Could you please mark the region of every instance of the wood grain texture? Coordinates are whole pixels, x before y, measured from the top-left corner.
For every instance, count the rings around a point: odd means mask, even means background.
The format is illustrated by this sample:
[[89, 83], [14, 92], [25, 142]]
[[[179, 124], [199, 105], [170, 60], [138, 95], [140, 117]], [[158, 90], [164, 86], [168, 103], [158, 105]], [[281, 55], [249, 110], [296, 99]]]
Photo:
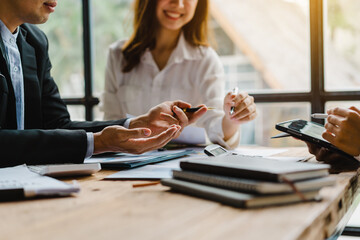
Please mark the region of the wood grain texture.
[[[276, 240], [301, 239], [323, 239], [332, 234], [337, 224], [351, 205], [358, 186], [358, 172], [352, 172], [337, 174], [337, 186], [321, 189], [321, 195], [324, 199], [320, 202], [313, 202], [249, 210], [238, 209], [210, 201], [170, 192], [167, 187], [159, 185], [140, 188], [132, 188], [132, 183], [140, 183], [145, 181], [106, 181], [100, 179], [116, 171], [103, 171], [92, 176], [77, 179], [81, 187], [81, 192], [74, 197], [30, 200], [15, 202], [0, 203], [0, 239], [130, 239], [251, 239], [272, 239]], [[303, 148], [298, 153], [303, 154], [307, 151]]]

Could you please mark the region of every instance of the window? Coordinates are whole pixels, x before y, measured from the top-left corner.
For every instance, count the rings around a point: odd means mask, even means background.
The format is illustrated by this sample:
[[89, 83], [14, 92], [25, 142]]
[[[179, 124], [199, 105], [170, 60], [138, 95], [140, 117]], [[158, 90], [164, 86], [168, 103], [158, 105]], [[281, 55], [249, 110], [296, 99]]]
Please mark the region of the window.
[[329, 0], [324, 2], [325, 18], [325, 89], [328, 91], [339, 91], [360, 90], [360, 20], [359, 16], [360, 6], [360, 2], [355, 0], [344, 1], [338, 0]]
[[[310, 113], [324, 111], [329, 106], [358, 104], [360, 97], [360, 23], [358, 15], [360, 4], [357, 0], [271, 0], [211, 0], [211, 16], [210, 25], [216, 39], [218, 52], [224, 65], [226, 76], [226, 89], [231, 90], [235, 85], [251, 93], [255, 98], [260, 113], [256, 121], [242, 126], [242, 143], [270, 146], [297, 146], [302, 143], [288, 138], [269, 141], [270, 137], [278, 133], [273, 127], [278, 122], [294, 118], [309, 119]], [[128, 38], [132, 30], [132, 0], [109, 0], [105, 1], [83, 0], [62, 0], [53, 15], [47, 23], [40, 26], [48, 35], [50, 43], [50, 55], [54, 67], [52, 73], [60, 89], [60, 93], [70, 107], [72, 119], [101, 119], [102, 115], [97, 106], [104, 83], [104, 71], [108, 46], [115, 41]]]
[[[81, 0], [63, 0], [59, 2], [59, 6], [46, 24], [37, 25], [47, 34], [49, 42], [49, 53], [53, 68], [51, 72], [59, 88], [61, 96], [66, 99], [79, 99], [84, 97], [84, 73], [83, 50], [83, 41], [82, 10], [82, 4]], [[70, 108], [69, 109], [72, 119], [84, 119], [84, 107], [78, 103], [78, 106]]]

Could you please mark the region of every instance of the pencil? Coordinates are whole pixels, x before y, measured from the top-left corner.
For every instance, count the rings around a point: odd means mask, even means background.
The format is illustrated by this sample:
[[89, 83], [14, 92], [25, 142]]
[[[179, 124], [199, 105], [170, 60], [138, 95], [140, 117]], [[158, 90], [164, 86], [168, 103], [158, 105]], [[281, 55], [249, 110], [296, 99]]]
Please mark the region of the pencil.
[[[185, 112], [189, 112], [190, 113], [198, 111], [201, 107], [197, 107], [193, 108], [187, 108], [181, 109]], [[216, 108], [212, 107], [209, 107], [206, 109], [210, 110], [214, 110]]]
[[142, 187], [154, 185], [156, 185], [160, 183], [160, 181], [155, 181], [153, 182], [143, 183], [137, 184], [133, 184], [132, 186], [133, 188]]

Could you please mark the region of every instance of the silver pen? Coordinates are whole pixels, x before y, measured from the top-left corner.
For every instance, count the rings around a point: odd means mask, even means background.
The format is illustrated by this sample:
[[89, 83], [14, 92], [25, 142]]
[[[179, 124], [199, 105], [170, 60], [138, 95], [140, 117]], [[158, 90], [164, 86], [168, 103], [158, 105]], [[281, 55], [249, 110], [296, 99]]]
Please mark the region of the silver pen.
[[[232, 92], [235, 96], [236, 95], [238, 94], [238, 87], [235, 87]], [[232, 106], [230, 110], [230, 115], [233, 115], [235, 111], [235, 106]]]
[[328, 114], [324, 113], [315, 113], [310, 115], [312, 116], [310, 117], [317, 119], [326, 119], [328, 116]]

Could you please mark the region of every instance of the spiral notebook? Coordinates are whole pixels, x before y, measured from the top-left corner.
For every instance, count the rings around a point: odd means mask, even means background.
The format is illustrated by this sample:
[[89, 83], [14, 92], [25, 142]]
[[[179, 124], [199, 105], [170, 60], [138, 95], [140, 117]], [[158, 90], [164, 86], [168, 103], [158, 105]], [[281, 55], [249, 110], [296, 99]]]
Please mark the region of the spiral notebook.
[[[173, 170], [173, 178], [175, 179], [193, 182], [211, 186], [216, 187], [223, 188], [235, 191], [252, 193], [261, 194], [270, 194], [293, 193], [293, 188], [287, 183], [280, 183], [264, 181], [249, 179], [234, 177], [223, 176], [219, 175], [196, 172], [190, 171], [185, 171]], [[330, 176], [327, 177], [317, 178], [304, 181], [295, 182], [294, 184], [297, 189], [302, 192], [307, 191], [313, 190], [317, 190], [323, 187], [335, 185], [335, 178]]]

